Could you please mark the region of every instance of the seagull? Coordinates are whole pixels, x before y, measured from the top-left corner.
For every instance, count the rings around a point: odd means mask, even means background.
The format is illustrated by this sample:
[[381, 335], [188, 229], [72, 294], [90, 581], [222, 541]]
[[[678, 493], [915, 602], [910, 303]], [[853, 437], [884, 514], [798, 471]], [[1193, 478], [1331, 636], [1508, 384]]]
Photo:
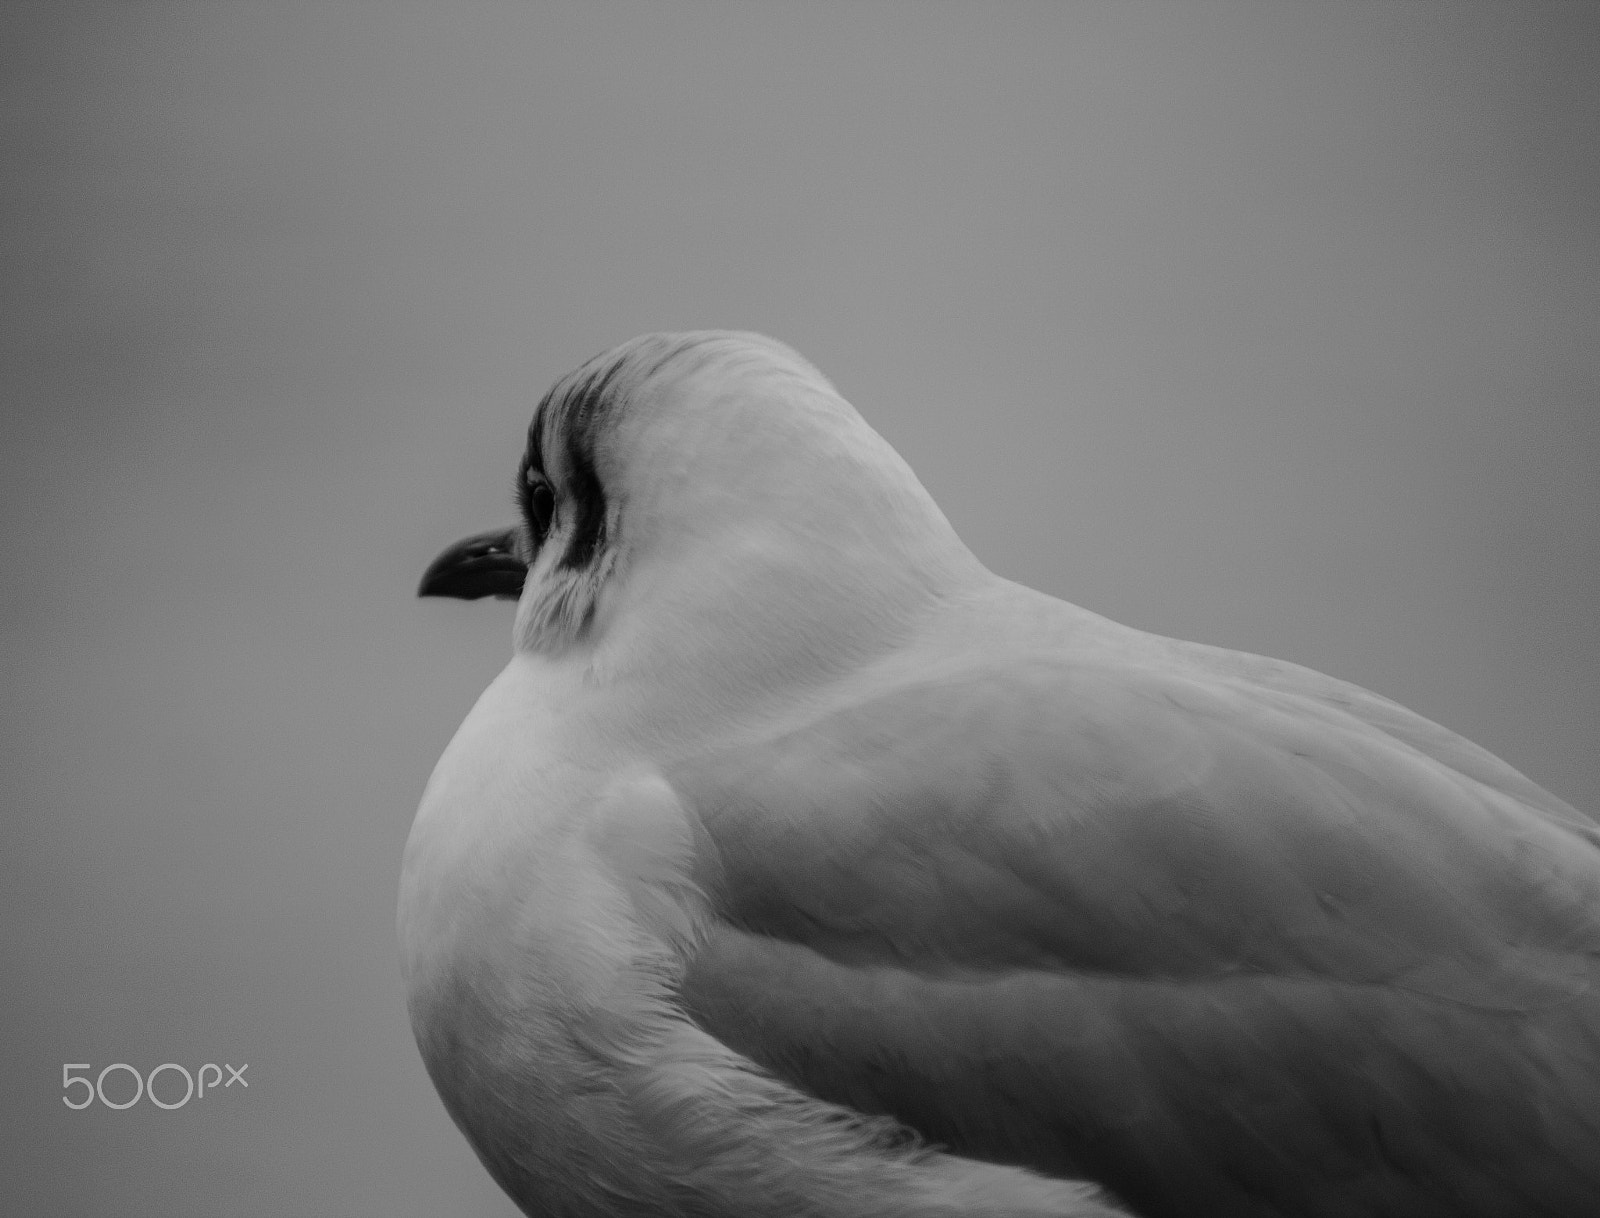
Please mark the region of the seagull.
[[421, 596], [517, 598], [511, 659], [468, 715], [431, 774], [404, 855], [397, 924], [410, 1017], [422, 1057], [444, 1105], [493, 1177], [527, 1214], [775, 1218], [1219, 1216], [1590, 1216], [1600, 1214], [1600, 825], [1467, 740], [1374, 693], [1287, 662], [1146, 634], [989, 573], [967, 548], [905, 462], [804, 358], [758, 334], [711, 331], [641, 336], [561, 378], [536, 408], [516, 477], [516, 523], [451, 546], [426, 571]]

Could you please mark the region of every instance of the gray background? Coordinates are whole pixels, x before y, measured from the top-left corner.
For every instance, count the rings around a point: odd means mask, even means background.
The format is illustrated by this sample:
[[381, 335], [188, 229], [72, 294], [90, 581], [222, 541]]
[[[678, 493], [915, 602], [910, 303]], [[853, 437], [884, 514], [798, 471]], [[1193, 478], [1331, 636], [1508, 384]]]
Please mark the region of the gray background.
[[[80, 1214], [510, 1214], [433, 1097], [405, 1021], [391, 920], [400, 849], [432, 760], [508, 651], [509, 607], [413, 600], [418, 573], [444, 542], [507, 519], [521, 428], [548, 382], [592, 353], [643, 330], [719, 325], [770, 331], [810, 356], [908, 458], [974, 550], [995, 570], [1148, 629], [1289, 657], [1372, 687], [1474, 737], [1571, 801], [1600, 806], [1600, 394], [1600, 6], [1592, 4], [504, 5], [53, 3], [0, 8], [3, 403], [0, 648], [6, 805], [0, 871], [4, 942], [1, 1193], [22, 1211]], [[63, 1107], [61, 1063], [249, 1062], [249, 1082], [174, 1111]]]

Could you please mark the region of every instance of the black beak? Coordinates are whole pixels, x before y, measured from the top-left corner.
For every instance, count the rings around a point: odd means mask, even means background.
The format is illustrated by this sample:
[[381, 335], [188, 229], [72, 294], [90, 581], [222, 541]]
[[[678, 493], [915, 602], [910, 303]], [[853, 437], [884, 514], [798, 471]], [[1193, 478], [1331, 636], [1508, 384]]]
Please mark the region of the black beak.
[[440, 553], [427, 569], [418, 588], [418, 597], [438, 596], [472, 600], [487, 596], [508, 599], [519, 599], [527, 572], [526, 564], [515, 554], [515, 530], [506, 529], [475, 535], [461, 540]]

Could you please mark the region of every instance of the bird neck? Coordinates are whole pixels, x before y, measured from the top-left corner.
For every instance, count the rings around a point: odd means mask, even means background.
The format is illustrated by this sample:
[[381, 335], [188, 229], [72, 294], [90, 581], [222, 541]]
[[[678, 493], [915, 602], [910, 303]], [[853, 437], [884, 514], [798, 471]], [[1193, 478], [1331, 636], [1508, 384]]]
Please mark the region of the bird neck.
[[941, 606], [989, 576], [940, 516], [913, 527], [832, 531], [825, 540], [793, 527], [772, 527], [753, 520], [733, 522], [714, 541], [687, 553], [644, 561], [624, 571], [597, 614], [589, 679], [633, 707], [632, 723], [651, 734], [678, 733], [682, 724], [721, 725], [778, 701], [792, 702], [906, 643]]

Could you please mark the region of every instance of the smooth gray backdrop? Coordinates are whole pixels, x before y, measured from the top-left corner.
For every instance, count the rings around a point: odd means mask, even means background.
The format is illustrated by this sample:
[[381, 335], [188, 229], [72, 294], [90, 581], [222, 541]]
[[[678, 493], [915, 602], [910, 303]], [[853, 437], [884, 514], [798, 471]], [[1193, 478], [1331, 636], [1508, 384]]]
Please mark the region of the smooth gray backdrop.
[[[1600, 806], [1600, 6], [1592, 3], [708, 4], [11, 3], [0, 9], [0, 512], [3, 1007], [0, 1190], [13, 1213], [119, 1215], [509, 1215], [435, 1098], [409, 1039], [391, 926], [398, 861], [416, 801], [438, 751], [508, 652], [509, 607], [414, 600], [416, 577], [442, 543], [505, 520], [522, 428], [547, 383], [590, 354], [644, 330], [726, 325], [772, 332], [812, 358], [913, 464], [973, 549], [995, 570], [1144, 628], [1292, 658], [1377, 689], [1479, 740], [1570, 801]], [[172, 1111], [65, 1107], [62, 1063], [155, 1065], [248, 1062], [247, 1081]]]

